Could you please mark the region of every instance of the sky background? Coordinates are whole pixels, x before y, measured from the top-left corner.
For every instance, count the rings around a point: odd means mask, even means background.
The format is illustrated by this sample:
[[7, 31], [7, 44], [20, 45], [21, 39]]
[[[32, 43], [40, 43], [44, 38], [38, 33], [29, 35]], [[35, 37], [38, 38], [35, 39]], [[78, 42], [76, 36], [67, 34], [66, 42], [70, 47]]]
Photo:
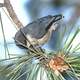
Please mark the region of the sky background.
[[[67, 8], [64, 4], [64, 7], [57, 8], [53, 7], [50, 5], [48, 3], [49, 0], [32, 0], [32, 1], [40, 1], [42, 2], [38, 2], [34, 3], [32, 2], [32, 4], [31, 5], [31, 0], [15, 0], [10, 0], [13, 7], [19, 19], [23, 24], [24, 26], [31, 22], [32, 21], [40, 17], [42, 17], [50, 14], [54, 15], [52, 14], [62, 13], [65, 17], [63, 21], [66, 22], [67, 25], [67, 22], [70, 18], [72, 13], [74, 12], [74, 8], [70, 6], [67, 6]], [[9, 19], [4, 12], [2, 8], [0, 8], [0, 11], [2, 19], [4, 31], [7, 44], [8, 44], [9, 53], [12, 54], [12, 57], [16, 55], [17, 53], [17, 55], [21, 55], [24, 54], [25, 50], [26, 51], [25, 49], [21, 49], [15, 45], [14, 38], [15, 35], [17, 31], [14, 25]], [[0, 25], [0, 59], [3, 59], [8, 58], [8, 53], [5, 58], [5, 50], [4, 46], [5, 48], [4, 41], [2, 32], [1, 23]], [[73, 47], [79, 43], [80, 43], [80, 32], [76, 37], [76, 38], [73, 42]], [[38, 15], [36, 13], [37, 9], [36, 8], [35, 4], [37, 5], [38, 5], [39, 8], [38, 8], [40, 12], [38, 12], [37, 11]], [[80, 23], [79, 22], [80, 20], [79, 20], [78, 20], [75, 26], [80, 26]], [[49, 49], [49, 48], [48, 44], [47, 44], [43, 46], [44, 48]], [[43, 80], [46, 80], [45, 77], [47, 75], [44, 75]], [[78, 1], [80, 0], [76, 0], [72, 1], [74, 0], [71, 1], [71, 0], [70, 1], [74, 3], [75, 2], [73, 1]], [[31, 9], [32, 5], [33, 3], [34, 7], [33, 5], [33, 9]], [[38, 80], [40, 79], [39, 76], [40, 77], [38, 73], [38, 79]], [[2, 0], [0, 0], [0, 3], [4, 1]], [[45, 2], [42, 1], [45, 1], [46, 1], [46, 5]], [[34, 15], [33, 13], [34, 11]]]
[[[12, 23], [5, 14], [2, 8], [0, 8], [0, 10], [2, 18], [4, 31], [7, 43], [9, 48], [9, 52], [12, 54], [19, 54], [24, 53], [22, 52], [26, 50], [20, 49], [16, 46], [14, 42], [14, 38], [15, 34], [17, 31], [13, 24]], [[15, 11], [19, 19], [23, 24], [24, 26], [28, 24], [30, 22], [36, 19], [37, 19], [37, 17], [33, 18], [35, 17], [32, 18], [30, 15], [34, 16], [30, 13], [30, 11], [29, 10], [31, 6], [30, 1], [31, 0], [11, 0], [11, 4], [12, 4]], [[74, 11], [73, 7], [64, 7], [66, 6], [59, 8], [61, 9], [56, 10], [58, 9], [52, 8], [52, 7], [48, 5], [47, 7], [46, 4], [43, 3], [41, 7], [38, 8], [41, 10], [38, 16], [38, 17], [42, 17], [50, 14], [62, 13], [65, 17], [64, 21], [68, 21], [70, 17], [72, 12], [74, 12]], [[3, 36], [1, 26], [0, 24], [0, 57], [1, 59], [5, 58], [5, 56], [4, 43]], [[80, 42], [80, 33], [79, 33], [74, 42], [74, 46], [75, 45]], [[44, 45], [45, 48], [49, 48], [48, 45]], [[79, 22], [80, 21], [77, 21], [77, 25], [80, 25]], [[4, 2], [1, 0], [0, 0], [0, 2]], [[44, 7], [45, 4], [46, 7]], [[39, 4], [38, 2], [37, 4]]]

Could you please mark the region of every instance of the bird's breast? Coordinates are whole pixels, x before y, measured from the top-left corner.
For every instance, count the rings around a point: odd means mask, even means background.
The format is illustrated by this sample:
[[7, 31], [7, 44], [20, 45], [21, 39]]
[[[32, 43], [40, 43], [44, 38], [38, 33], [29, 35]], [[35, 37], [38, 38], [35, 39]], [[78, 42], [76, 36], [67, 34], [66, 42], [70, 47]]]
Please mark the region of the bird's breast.
[[[27, 34], [26, 36], [28, 40], [29, 40], [32, 45], [37, 46], [45, 44], [47, 41], [48, 43], [48, 39], [49, 40], [51, 36], [51, 32], [49, 30], [42, 38], [38, 39], [34, 38], [31, 36]], [[28, 45], [27, 43], [28, 48], [30, 45], [27, 40]]]
[[40, 39], [38, 39], [39, 44], [45, 44], [45, 43], [49, 41], [47, 40], [49, 40], [51, 36], [51, 32], [49, 31]]

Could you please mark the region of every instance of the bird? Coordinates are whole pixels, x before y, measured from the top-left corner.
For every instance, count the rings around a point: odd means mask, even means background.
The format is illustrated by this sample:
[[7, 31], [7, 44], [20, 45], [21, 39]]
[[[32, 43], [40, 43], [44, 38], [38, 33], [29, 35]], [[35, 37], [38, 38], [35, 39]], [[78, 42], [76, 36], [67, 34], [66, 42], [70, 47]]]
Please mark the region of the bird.
[[63, 18], [62, 14], [58, 14], [56, 15], [52, 16], [54, 15], [50, 15], [39, 18], [34, 21], [33, 21], [24, 27], [19, 29], [15, 35], [14, 39], [17, 46], [23, 47], [27, 47], [28, 48], [32, 46], [33, 46], [37, 47], [45, 44], [46, 43], [47, 43], [51, 36], [52, 32], [56, 30], [58, 26], [57, 23], [58, 22]]

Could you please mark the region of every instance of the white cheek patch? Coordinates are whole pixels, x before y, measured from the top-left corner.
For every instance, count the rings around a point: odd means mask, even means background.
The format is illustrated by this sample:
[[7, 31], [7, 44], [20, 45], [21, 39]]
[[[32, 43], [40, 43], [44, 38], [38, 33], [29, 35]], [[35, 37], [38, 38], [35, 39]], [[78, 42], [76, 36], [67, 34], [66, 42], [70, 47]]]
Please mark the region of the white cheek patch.
[[51, 30], [56, 30], [56, 29], [58, 26], [58, 24], [53, 24], [51, 28], [53, 29]]

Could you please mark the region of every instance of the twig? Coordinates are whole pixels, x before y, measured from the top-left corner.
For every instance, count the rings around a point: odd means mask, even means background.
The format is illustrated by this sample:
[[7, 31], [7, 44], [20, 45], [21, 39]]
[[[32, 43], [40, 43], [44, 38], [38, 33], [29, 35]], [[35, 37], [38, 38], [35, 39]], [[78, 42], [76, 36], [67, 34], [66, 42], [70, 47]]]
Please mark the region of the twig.
[[5, 10], [4, 8], [1, 9], [4, 11], [5, 15], [7, 15], [8, 18], [12, 23], [16, 29], [17, 31], [18, 29], [17, 25], [13, 22], [13, 21], [9, 15]]
[[4, 0], [4, 5], [6, 8], [9, 14], [13, 21], [17, 26], [19, 28], [23, 27], [23, 24], [21, 23], [13, 9], [13, 8], [9, 0]]
[[10, 58], [8, 47], [6, 42], [5, 33], [4, 32], [2, 20], [1, 13], [0, 14], [0, 18], [2, 31], [4, 40], [4, 44], [5, 52], [5, 59], [6, 57], [6, 50], [7, 50], [9, 58]]

